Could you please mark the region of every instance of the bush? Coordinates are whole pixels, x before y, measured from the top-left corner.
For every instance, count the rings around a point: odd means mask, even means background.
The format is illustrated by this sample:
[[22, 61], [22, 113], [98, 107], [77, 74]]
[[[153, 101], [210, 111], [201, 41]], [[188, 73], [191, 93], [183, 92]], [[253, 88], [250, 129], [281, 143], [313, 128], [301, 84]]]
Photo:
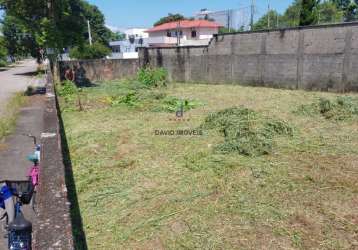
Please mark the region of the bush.
[[67, 80], [62, 82], [58, 89], [58, 92], [59, 96], [63, 97], [72, 95], [76, 94], [78, 90], [76, 86], [72, 81]]
[[64, 98], [64, 99], [67, 104], [72, 102], [75, 98], [75, 95], [78, 94], [78, 89], [74, 83], [70, 81], [67, 80], [63, 82], [57, 87], [58, 94], [59, 96]]
[[70, 56], [71, 58], [80, 59], [100, 59], [105, 57], [111, 53], [111, 50], [107, 47], [101, 43], [95, 42], [92, 46], [88, 44], [85, 45], [80, 47], [76, 47], [70, 50]]
[[166, 86], [167, 79], [168, 75], [167, 71], [163, 68], [156, 68], [146, 67], [140, 69], [137, 76], [138, 80], [138, 81], [147, 86], [151, 87]]
[[224, 142], [216, 147], [216, 149], [224, 153], [238, 152], [240, 154], [250, 156], [255, 156], [267, 154], [271, 152], [274, 138], [276, 136], [282, 135], [291, 136], [293, 135], [293, 130], [286, 122], [279, 120], [263, 117], [254, 111], [246, 108], [235, 108], [237, 107], [223, 110], [209, 115], [201, 126], [202, 129], [217, 129], [224, 137]]

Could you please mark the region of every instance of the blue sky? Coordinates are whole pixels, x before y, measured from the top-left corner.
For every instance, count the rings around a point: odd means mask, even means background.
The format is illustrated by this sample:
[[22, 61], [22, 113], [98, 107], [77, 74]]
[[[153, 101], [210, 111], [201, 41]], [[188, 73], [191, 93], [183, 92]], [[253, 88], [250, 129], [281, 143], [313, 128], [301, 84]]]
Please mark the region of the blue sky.
[[[123, 1], [119, 0], [88, 0], [89, 2], [98, 6], [104, 14], [106, 18], [106, 23], [111, 26], [124, 28], [131, 27], [151, 27], [153, 23], [161, 17], [166, 15], [169, 13], [180, 13], [186, 16], [193, 16], [195, 12], [196, 12], [203, 8], [214, 10], [235, 9], [249, 6], [252, 0], [128, 0]], [[275, 9], [280, 12], [283, 12], [290, 4], [294, 0], [270, 0], [271, 8]], [[257, 12], [256, 17], [264, 14], [267, 10], [268, 0], [256, 0]]]

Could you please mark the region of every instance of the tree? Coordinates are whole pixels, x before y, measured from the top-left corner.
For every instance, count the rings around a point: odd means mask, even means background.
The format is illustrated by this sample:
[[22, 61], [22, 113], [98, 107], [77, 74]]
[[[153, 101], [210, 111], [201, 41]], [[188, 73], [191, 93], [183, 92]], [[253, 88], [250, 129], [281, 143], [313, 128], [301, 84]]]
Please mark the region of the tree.
[[7, 62], [7, 58], [8, 54], [6, 47], [6, 45], [4, 37], [0, 37], [0, 67], [2, 67], [6, 66]]
[[334, 23], [341, 22], [343, 19], [344, 12], [340, 9], [337, 6], [333, 1], [327, 1], [320, 4], [319, 3], [318, 10], [319, 13], [318, 18], [318, 23]]
[[110, 49], [99, 42], [95, 42], [91, 47], [89, 44], [87, 44], [73, 48], [70, 52], [70, 56], [71, 58], [80, 59], [99, 59], [103, 58], [111, 53]]
[[357, 20], [358, 7], [357, 3], [353, 2], [351, 3], [350, 3], [345, 11], [345, 21], [348, 22], [349, 22]]
[[301, 0], [296, 0], [287, 8], [282, 17], [279, 16], [279, 22], [278, 26], [281, 27], [295, 27], [299, 25], [299, 21], [301, 8]]
[[111, 32], [110, 42], [111, 41], [120, 41], [125, 40], [125, 34], [121, 32]]
[[[253, 26], [254, 30], [261, 30], [271, 28], [278, 28], [278, 23], [277, 21], [280, 16], [276, 11], [272, 10], [270, 10], [270, 11], [260, 18]], [[270, 19], [270, 28], [268, 25], [268, 19]]]
[[59, 53], [64, 48], [80, 43], [83, 43], [84, 19], [81, 13], [82, 0], [30, 0], [0, 0], [0, 7], [5, 10], [6, 16], [16, 19], [17, 26], [20, 27], [32, 43], [26, 48], [31, 51], [32, 56], [36, 54], [39, 58], [37, 51], [41, 48], [52, 48]]
[[19, 20], [12, 16], [5, 15], [2, 21], [2, 32], [4, 36], [4, 45], [7, 50], [9, 55], [13, 58], [20, 57], [29, 54], [32, 52], [36, 52], [36, 43], [33, 38], [26, 33], [26, 30]]
[[338, 9], [345, 10], [347, 9], [351, 2], [351, 0], [331, 0], [330, 2], [336, 5]]
[[302, 5], [300, 13], [300, 20], [299, 25], [301, 26], [305, 26], [315, 24], [318, 22], [318, 17], [317, 6], [319, 2], [319, 0], [302, 0]]
[[224, 27], [220, 27], [219, 30], [219, 34], [223, 34], [232, 33], [238, 32], [238, 30], [231, 28]]
[[[108, 45], [108, 44], [111, 39], [112, 33], [105, 25], [105, 18], [101, 11], [99, 10], [97, 6], [89, 4], [88, 2], [84, 1], [82, 1], [82, 7], [84, 18], [90, 22], [92, 38], [94, 42], [99, 42], [103, 44]], [[85, 37], [88, 38], [88, 32], [86, 28]]]
[[177, 21], [184, 20], [188, 19], [183, 16], [184, 15], [179, 14], [175, 14], [169, 13], [168, 16], [164, 17], [163, 17], [153, 25], [156, 26], [157, 26], [165, 23]]
[[[88, 3], [84, 0], [0, 0], [0, 8], [5, 11], [4, 28], [4, 32], [7, 47], [11, 55], [30, 54], [35, 57], [40, 61], [40, 56], [39, 52], [40, 48], [53, 48], [55, 53], [51, 60], [56, 60], [57, 54], [62, 53], [64, 48], [70, 48], [74, 47], [85, 48], [84, 44], [88, 41], [87, 20], [90, 20], [92, 37], [94, 43], [101, 43], [107, 46], [113, 33], [109, 29], [105, 27], [105, 20], [103, 15], [97, 7]], [[104, 51], [98, 44], [94, 50]]]

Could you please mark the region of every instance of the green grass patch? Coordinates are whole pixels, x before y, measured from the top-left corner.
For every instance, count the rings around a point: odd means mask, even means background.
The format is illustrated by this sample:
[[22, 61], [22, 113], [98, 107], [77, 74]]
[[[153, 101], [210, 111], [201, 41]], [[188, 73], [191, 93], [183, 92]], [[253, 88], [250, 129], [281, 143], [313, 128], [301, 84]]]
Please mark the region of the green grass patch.
[[6, 107], [4, 114], [1, 114], [0, 119], [0, 139], [10, 134], [13, 130], [16, 124], [16, 120], [18, 115], [19, 109], [24, 105], [26, 101], [26, 97], [22, 94], [18, 93], [13, 96], [10, 100]]

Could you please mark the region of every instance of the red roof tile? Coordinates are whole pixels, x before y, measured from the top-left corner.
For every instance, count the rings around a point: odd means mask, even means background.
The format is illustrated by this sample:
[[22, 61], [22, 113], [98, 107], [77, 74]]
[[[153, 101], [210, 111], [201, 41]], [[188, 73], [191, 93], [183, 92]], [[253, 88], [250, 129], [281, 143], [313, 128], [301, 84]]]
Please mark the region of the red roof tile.
[[166, 23], [159, 25], [145, 31], [145, 32], [149, 33], [154, 32], [167, 30], [176, 29], [179, 27], [182, 28], [195, 28], [199, 27], [206, 28], [218, 28], [222, 26], [223, 25], [218, 24], [218, 23], [206, 20], [180, 20], [182, 21], [178, 21]]

